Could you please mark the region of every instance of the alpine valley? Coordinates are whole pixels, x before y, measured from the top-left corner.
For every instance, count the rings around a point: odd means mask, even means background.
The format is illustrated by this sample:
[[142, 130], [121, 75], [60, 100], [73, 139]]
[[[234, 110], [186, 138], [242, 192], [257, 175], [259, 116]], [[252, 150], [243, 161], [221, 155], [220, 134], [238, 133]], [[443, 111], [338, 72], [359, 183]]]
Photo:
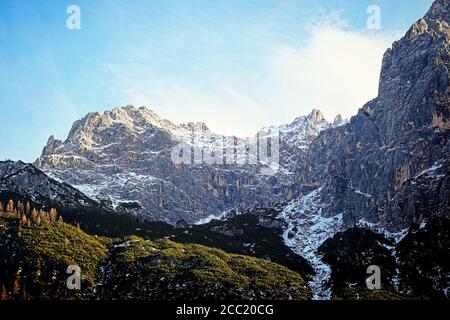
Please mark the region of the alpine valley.
[[[208, 152], [222, 153], [230, 145], [237, 146], [246, 144], [246, 137], [227, 137], [212, 133], [204, 123], [175, 124], [160, 117], [147, 107], [126, 106], [89, 114], [74, 123], [65, 142], [50, 137], [39, 158], [32, 164], [9, 161], [0, 162], [0, 299], [238, 299], [294, 300], [311, 299], [450, 299], [450, 0], [436, 0], [427, 14], [384, 54], [377, 98], [368, 102], [349, 121], [338, 117], [329, 123], [318, 109], [278, 127], [264, 128], [265, 132], [279, 132], [279, 166], [273, 175], [263, 174], [266, 164], [208, 164], [204, 163], [180, 164], [172, 162], [172, 150], [179, 144], [192, 146], [195, 140]], [[82, 289], [75, 293], [66, 288], [66, 267], [77, 264], [83, 272]], [[381, 289], [369, 290], [366, 286], [367, 266], [378, 265], [381, 270]]]

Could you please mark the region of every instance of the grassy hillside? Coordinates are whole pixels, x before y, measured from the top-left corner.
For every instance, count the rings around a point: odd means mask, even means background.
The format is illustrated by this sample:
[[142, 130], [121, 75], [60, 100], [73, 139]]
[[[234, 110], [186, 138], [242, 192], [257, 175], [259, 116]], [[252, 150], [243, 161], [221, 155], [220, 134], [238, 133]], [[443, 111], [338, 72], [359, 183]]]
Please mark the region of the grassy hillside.
[[251, 257], [233, 254], [228, 254], [221, 250], [194, 244], [182, 244], [167, 240], [149, 241], [134, 237], [124, 242], [110, 247], [110, 255], [102, 267], [103, 271], [101, 282], [100, 296], [117, 299], [125, 296], [135, 299], [175, 299], [181, 297], [188, 299], [284, 299], [307, 299], [310, 294], [306, 284], [299, 274], [279, 265], [263, 260]]
[[[57, 223], [27, 226], [20, 226], [20, 221], [12, 217], [0, 217], [0, 224], [0, 287], [5, 288], [8, 298], [39, 298], [43, 299], [57, 297], [65, 299], [77, 299], [90, 296], [95, 283], [99, 262], [107, 256], [107, 246], [97, 238], [90, 236], [73, 226], [63, 223]], [[82, 282], [83, 290], [76, 292], [67, 289], [66, 282], [68, 276], [66, 272], [69, 265], [77, 265], [81, 268], [83, 277]]]
[[[76, 227], [60, 222], [52, 222], [39, 225], [22, 222], [16, 217], [2, 215], [0, 219], [0, 287], [2, 299], [109, 299], [113, 298], [128, 299], [189, 299], [200, 298], [223, 299], [255, 298], [274, 299], [307, 299], [310, 295], [309, 289], [301, 276], [297, 273], [277, 264], [251, 257], [226, 253], [220, 250], [199, 245], [175, 243], [166, 239], [151, 241], [136, 237], [114, 239], [88, 235]], [[82, 289], [78, 291], [68, 290], [66, 286], [67, 277], [66, 270], [69, 265], [78, 265], [82, 271]]]
[[[30, 199], [17, 193], [0, 190], [0, 202], [5, 209], [9, 199], [15, 199], [15, 205], [20, 201], [24, 204], [28, 202], [39, 207], [50, 208], [55, 207], [58, 211], [64, 213], [64, 221], [73, 225], [79, 224], [86, 233], [115, 238], [136, 235], [149, 240], [155, 240], [168, 237], [174, 241], [187, 244], [192, 243], [218, 248], [226, 252], [256, 257], [274, 262], [298, 272], [306, 279], [314, 274], [314, 270], [304, 258], [297, 255], [283, 243], [282, 232], [279, 227], [268, 227], [260, 224], [257, 217], [252, 214], [245, 214], [230, 218], [225, 221], [213, 221], [204, 225], [192, 225], [182, 228], [173, 226], [163, 222], [141, 220], [132, 215], [106, 211], [99, 206], [73, 207], [65, 207], [49, 201], [37, 204]], [[268, 209], [263, 215], [272, 219], [279, 213]]]

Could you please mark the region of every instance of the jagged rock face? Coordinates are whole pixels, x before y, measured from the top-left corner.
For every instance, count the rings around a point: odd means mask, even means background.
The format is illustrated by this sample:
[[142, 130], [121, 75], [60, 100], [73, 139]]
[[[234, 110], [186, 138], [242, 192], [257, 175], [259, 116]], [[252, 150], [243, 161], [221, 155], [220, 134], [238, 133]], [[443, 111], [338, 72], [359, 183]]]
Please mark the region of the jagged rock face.
[[[450, 299], [449, 285], [450, 269], [449, 250], [450, 220], [445, 218], [432, 218], [427, 223], [413, 224], [409, 230], [400, 237], [394, 240], [387, 234], [381, 234], [376, 231], [362, 227], [354, 227], [339, 233], [328, 239], [320, 246], [319, 251], [332, 270], [329, 281], [335, 296], [350, 299], [367, 299], [365, 293], [371, 292], [380, 295], [384, 291], [366, 289], [367, 267], [374, 265], [381, 267], [381, 288], [391, 293], [390, 299], [403, 298], [397, 294], [423, 299]], [[349, 292], [353, 292], [354, 297], [347, 296]]]
[[[144, 107], [138, 108], [127, 106], [100, 113], [90, 113], [82, 119], [75, 122], [66, 141], [62, 142], [51, 137], [36, 164], [47, 173], [69, 183], [93, 198], [116, 209], [141, 213], [153, 218], [174, 223], [181, 219], [191, 223], [212, 214], [216, 214], [234, 208], [244, 208], [254, 205], [268, 206], [272, 203], [291, 199], [298, 195], [302, 179], [303, 165], [308, 147], [320, 131], [343, 123], [342, 118], [333, 125], [327, 122], [319, 110], [313, 110], [311, 115], [297, 118], [294, 122], [277, 128], [271, 127], [266, 130], [278, 129], [280, 138], [280, 168], [277, 174], [270, 176], [260, 174], [260, 165], [178, 164], [172, 162], [171, 153], [174, 147], [180, 143], [192, 144], [192, 135], [201, 135], [200, 143], [212, 149], [217, 148], [217, 142], [229, 138], [213, 134], [203, 123], [180, 125], [175, 125], [169, 121], [161, 119], [152, 111]], [[234, 137], [235, 145], [243, 144], [244, 139]]]
[[332, 270], [330, 278], [333, 294], [338, 296], [342, 295], [342, 291], [349, 286], [366, 288], [365, 283], [367, 276], [367, 267], [373, 265], [382, 266], [381, 279], [382, 288], [386, 290], [392, 290], [391, 284], [396, 272], [396, 261], [389, 249], [395, 245], [390, 239], [386, 239], [383, 235], [375, 233], [368, 229], [354, 227], [349, 229], [344, 232], [340, 232], [325, 241], [319, 248], [320, 253], [323, 254], [324, 261], [330, 265]]
[[0, 200], [5, 201], [11, 198], [26, 200], [44, 206], [51, 206], [69, 208], [94, 207], [100, 208], [99, 204], [86, 196], [76, 189], [65, 183], [56, 181], [48, 176], [31, 164], [26, 164], [20, 161], [16, 162], [10, 161], [0, 161]]
[[[449, 0], [437, 0], [424, 18], [414, 24], [403, 39], [394, 43], [392, 48], [387, 51], [383, 60], [378, 97], [366, 104], [348, 124], [329, 130], [323, 131], [311, 146], [307, 166], [309, 183], [323, 186], [322, 200], [329, 204], [325, 213], [329, 215], [344, 213], [344, 223], [350, 225], [363, 218], [375, 222], [380, 222], [397, 229], [407, 227], [415, 218], [413, 212], [406, 207], [400, 210], [391, 208], [397, 194], [404, 193], [409, 181], [422, 171], [431, 168], [442, 160], [450, 158], [450, 81], [449, 77], [450, 59], [450, 33]], [[434, 203], [449, 202], [441, 196], [448, 196], [446, 192], [427, 194]], [[446, 191], [449, 183], [447, 171], [440, 179]], [[447, 205], [444, 213], [450, 215]]]
[[448, 217], [450, 212], [450, 160], [438, 162], [431, 167], [417, 174], [405, 183], [401, 190], [396, 194], [392, 202], [387, 209], [386, 222], [391, 225], [401, 222], [402, 226], [410, 223], [419, 224], [427, 222], [432, 217]]
[[[280, 130], [280, 170], [273, 176], [261, 175], [259, 165], [176, 165], [171, 160], [171, 150], [180, 142], [191, 144], [192, 131], [207, 134], [208, 138], [200, 141], [208, 148], [218, 150], [217, 142], [226, 138], [211, 133], [205, 124], [176, 125], [160, 118], [149, 109], [129, 106], [100, 113], [92, 113], [75, 123], [66, 141], [62, 142], [51, 137], [36, 164], [46, 172], [73, 185], [90, 196], [114, 208], [142, 213], [153, 218], [175, 223], [182, 218], [189, 223], [234, 208], [262, 207], [294, 199], [321, 187], [322, 216], [343, 215], [344, 225], [353, 225], [362, 219], [383, 224], [393, 229], [402, 229], [425, 217], [413, 202], [426, 201], [411, 182], [422, 172], [432, 168], [450, 156], [449, 46], [450, 38], [449, 15], [449, 0], [437, 0], [424, 18], [415, 23], [401, 40], [396, 42], [384, 55], [378, 98], [367, 103], [347, 124], [339, 115], [331, 125], [316, 109], [308, 117], [298, 117], [293, 123], [274, 128]], [[431, 179], [436, 192], [427, 195], [433, 204], [446, 204], [448, 191], [448, 173]], [[448, 215], [447, 205], [440, 205], [435, 214]], [[243, 144], [244, 139], [234, 138], [236, 145]]]
[[397, 255], [399, 262], [400, 281], [399, 286], [400, 292], [408, 294], [412, 294], [423, 299], [450, 299], [450, 220], [445, 218], [436, 218], [424, 223], [413, 226], [410, 231], [401, 242], [397, 246]]

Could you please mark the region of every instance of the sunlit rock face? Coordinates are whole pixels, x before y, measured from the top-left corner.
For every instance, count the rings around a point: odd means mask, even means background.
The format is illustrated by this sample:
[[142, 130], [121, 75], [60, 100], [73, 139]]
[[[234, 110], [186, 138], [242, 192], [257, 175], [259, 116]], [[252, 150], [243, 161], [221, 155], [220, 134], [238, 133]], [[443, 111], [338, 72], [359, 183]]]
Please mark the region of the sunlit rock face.
[[[178, 164], [171, 162], [171, 151], [180, 143], [192, 144], [193, 134], [200, 137], [200, 145], [216, 154], [231, 147], [245, 145], [245, 138], [225, 137], [212, 133], [204, 123], [175, 124], [161, 118], [148, 108], [121, 107], [100, 113], [91, 113], [75, 123], [64, 143], [51, 136], [36, 165], [52, 176], [66, 181], [93, 198], [111, 207], [174, 223], [181, 219], [189, 223], [233, 209], [270, 206], [299, 198], [319, 188], [322, 214], [325, 218], [343, 214], [343, 225], [353, 225], [362, 219], [394, 229], [402, 229], [411, 223], [425, 221], [430, 214], [448, 215], [448, 161], [450, 153], [449, 48], [450, 36], [448, 0], [437, 0], [424, 18], [415, 23], [403, 38], [392, 45], [383, 58], [378, 97], [364, 105], [350, 121], [345, 121], [339, 116], [330, 124], [319, 110], [314, 109], [310, 115], [297, 118], [292, 123], [264, 129], [279, 132], [279, 166], [273, 175], [263, 175], [259, 164], [207, 164], [203, 162], [191, 164]], [[426, 212], [425, 205], [417, 205], [426, 198], [437, 208], [431, 212]], [[430, 185], [433, 192], [418, 192]]]
[[304, 162], [309, 145], [321, 131], [345, 123], [341, 118], [333, 124], [328, 123], [320, 111], [314, 110], [310, 115], [299, 117], [289, 124], [262, 129], [263, 133], [277, 132], [279, 139], [280, 153], [278, 170], [272, 175], [261, 174], [261, 164], [208, 164], [204, 162], [187, 164], [178, 164], [173, 162], [171, 156], [172, 150], [181, 143], [189, 145], [199, 145], [213, 152], [226, 150], [232, 144], [237, 146], [245, 144], [245, 139], [237, 137], [225, 137], [212, 133], [204, 123], [192, 123], [177, 125], [161, 118], [146, 107], [137, 108], [132, 106], [126, 106], [99, 113], [91, 113], [74, 123], [67, 139], [63, 142], [50, 137], [41, 157], [34, 163], [51, 176], [64, 180], [91, 197], [115, 209], [141, 214], [151, 218], [175, 223], [181, 219], [191, 223], [211, 215], [215, 215], [230, 209], [250, 207], [254, 205], [269, 206], [274, 203], [290, 200], [299, 194], [304, 173]]
[[[322, 186], [322, 198], [328, 202], [324, 215], [344, 214], [344, 224], [352, 225], [363, 218], [373, 222], [379, 222], [392, 229], [401, 229], [413, 222], [426, 221], [430, 215], [448, 215], [450, 211], [448, 203], [449, 193], [448, 162], [450, 155], [450, 108], [449, 51], [450, 37], [449, 0], [435, 2], [425, 17], [414, 24], [403, 38], [395, 43], [384, 55], [378, 97], [368, 103], [345, 125], [321, 132], [311, 145], [307, 161], [308, 183]], [[433, 204], [433, 210], [424, 210], [425, 202]], [[426, 191], [427, 184], [433, 192]], [[425, 191], [418, 193], [419, 187]]]

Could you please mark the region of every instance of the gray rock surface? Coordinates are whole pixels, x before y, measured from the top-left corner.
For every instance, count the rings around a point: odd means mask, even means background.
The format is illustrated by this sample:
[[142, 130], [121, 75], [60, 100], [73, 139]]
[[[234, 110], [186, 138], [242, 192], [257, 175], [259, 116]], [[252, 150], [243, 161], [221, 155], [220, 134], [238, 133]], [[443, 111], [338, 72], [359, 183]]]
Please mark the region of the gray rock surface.
[[6, 201], [10, 199], [31, 201], [42, 206], [50, 206], [70, 208], [75, 208], [92, 207], [101, 209], [100, 205], [76, 189], [64, 182], [53, 179], [49, 177], [44, 173], [33, 165], [24, 163], [20, 161], [15, 162], [11, 161], [0, 161], [0, 197], [2, 201]]
[[[333, 123], [328, 123], [317, 109], [308, 116], [297, 118], [290, 124], [269, 128], [280, 132], [280, 169], [273, 177], [261, 174], [262, 165], [209, 165], [202, 163], [194, 165], [174, 164], [170, 158], [173, 147], [180, 143], [192, 145], [193, 130], [202, 136], [201, 143], [208, 151], [223, 152], [221, 142], [228, 138], [212, 134], [204, 123], [176, 125], [160, 118], [148, 108], [122, 107], [101, 113], [92, 113], [75, 123], [67, 139], [63, 142], [50, 138], [36, 165], [50, 175], [66, 181], [93, 198], [115, 209], [137, 213], [151, 218], [175, 223], [182, 219], [190, 223], [233, 209], [242, 210], [257, 207], [270, 207], [275, 204], [302, 198], [315, 190], [320, 190], [319, 200], [322, 217], [342, 215], [344, 226], [351, 226], [362, 220], [379, 224], [396, 231], [406, 228], [413, 222], [421, 222], [434, 215], [448, 216], [448, 173], [446, 161], [450, 158], [450, 108], [449, 49], [450, 37], [449, 0], [436, 0], [427, 14], [413, 25], [404, 37], [395, 43], [384, 55], [381, 73], [378, 97], [364, 105], [348, 123], [338, 116]], [[236, 145], [244, 144], [244, 138], [233, 138]], [[423, 213], [428, 204], [432, 204], [433, 212]]]
[[[208, 150], [218, 150], [222, 152], [222, 140], [229, 138], [213, 134], [203, 123], [176, 125], [160, 118], [152, 111], [145, 107], [126, 106], [99, 113], [91, 113], [74, 123], [67, 139], [63, 142], [50, 137], [41, 157], [34, 163], [48, 174], [71, 184], [89, 196], [116, 210], [142, 214], [150, 218], [175, 223], [181, 218], [190, 223], [235, 208], [241, 209], [256, 205], [267, 206], [282, 201], [290, 200], [298, 195], [302, 180], [301, 174], [306, 153], [309, 145], [320, 131], [331, 127], [319, 110], [314, 110], [310, 115], [297, 118], [290, 124], [265, 129], [265, 132], [279, 131], [280, 147], [280, 165], [278, 173], [269, 176], [261, 174], [262, 164], [208, 164], [204, 163], [182, 164], [173, 163], [171, 157], [172, 149], [180, 143], [192, 145], [192, 138], [199, 138], [198, 143]], [[245, 139], [234, 137], [235, 145], [242, 145]], [[342, 125], [342, 119], [338, 119], [334, 125]]]
[[[393, 229], [403, 228], [418, 219], [410, 204], [400, 209], [399, 204], [406, 192], [411, 193], [411, 180], [426, 169], [430, 170], [443, 161], [450, 158], [449, 138], [450, 134], [450, 81], [449, 77], [450, 57], [450, 21], [449, 0], [437, 0], [424, 18], [416, 22], [402, 39], [394, 43], [391, 49], [386, 52], [383, 60], [378, 97], [368, 103], [344, 126], [322, 132], [312, 144], [308, 157], [308, 183], [323, 186], [322, 199], [328, 206], [325, 214], [332, 215], [344, 213], [344, 223], [351, 225], [362, 219], [377, 223], [385, 224]], [[448, 192], [437, 192], [429, 194], [421, 200], [444, 204], [448, 202]], [[448, 173], [436, 179], [442, 179], [443, 189], [448, 190]], [[450, 215], [447, 206], [443, 213]]]

